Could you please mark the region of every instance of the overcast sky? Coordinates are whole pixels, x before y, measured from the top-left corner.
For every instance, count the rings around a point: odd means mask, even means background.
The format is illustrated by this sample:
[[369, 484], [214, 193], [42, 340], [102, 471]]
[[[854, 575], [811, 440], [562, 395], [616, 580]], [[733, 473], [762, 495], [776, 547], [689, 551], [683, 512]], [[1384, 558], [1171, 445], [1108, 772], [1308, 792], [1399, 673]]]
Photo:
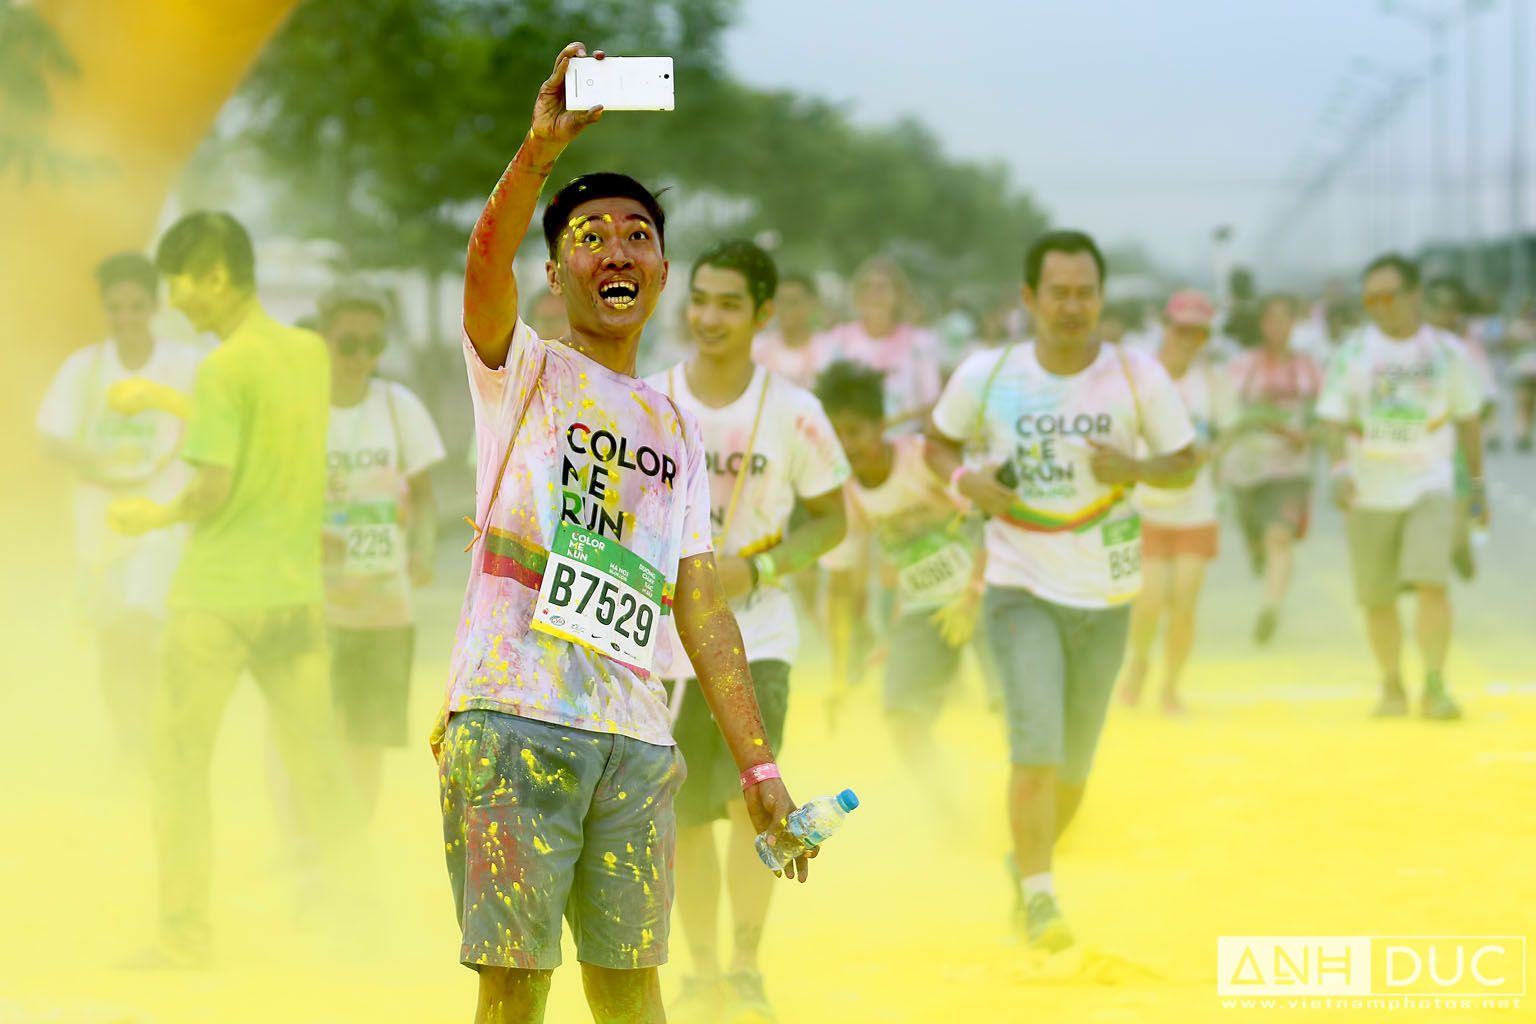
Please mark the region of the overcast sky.
[[[1349, 265], [1374, 247], [1422, 243], [1433, 222], [1430, 90], [1422, 87], [1344, 185], [1295, 224], [1284, 247], [1264, 247], [1261, 239], [1279, 214], [1284, 182], [1306, 150], [1326, 155], [1359, 133], [1321, 128], [1320, 117], [1332, 99], [1338, 124], [1352, 125], [1384, 91], [1389, 73], [1426, 74], [1430, 65], [1430, 32], [1382, 12], [1375, 0], [742, 0], [742, 18], [726, 39], [727, 63], [735, 75], [752, 84], [793, 89], [845, 103], [857, 121], [880, 123], [911, 113], [933, 128], [952, 157], [1002, 160], [1059, 224], [1082, 226], [1110, 242], [1139, 241], [1168, 263], [1196, 275], [1210, 266], [1210, 232], [1219, 223], [1237, 228], [1238, 255], [1266, 268], [1300, 263]], [[1528, 0], [1494, 0], [1477, 19], [1481, 91], [1475, 149], [1480, 155], [1478, 221], [1484, 233], [1508, 230], [1511, 141], [1511, 4]], [[1448, 33], [1448, 153], [1454, 200], [1443, 216], [1459, 237], [1467, 222], [1467, 42], [1460, 0], [1420, 0], [1425, 11], [1455, 13]], [[1356, 68], [1363, 57], [1377, 70]]]

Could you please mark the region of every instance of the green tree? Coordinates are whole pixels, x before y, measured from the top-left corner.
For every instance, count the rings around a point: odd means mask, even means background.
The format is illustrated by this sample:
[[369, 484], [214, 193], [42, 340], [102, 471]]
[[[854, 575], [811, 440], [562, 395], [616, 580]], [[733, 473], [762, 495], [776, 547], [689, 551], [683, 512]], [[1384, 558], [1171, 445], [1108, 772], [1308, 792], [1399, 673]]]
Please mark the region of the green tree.
[[775, 230], [784, 241], [784, 257], [803, 266], [847, 270], [875, 251], [899, 249], [923, 278], [938, 283], [1013, 274], [1022, 242], [1045, 225], [1043, 214], [1010, 184], [1003, 168], [947, 160], [932, 133], [912, 119], [874, 130], [856, 127], [839, 107], [786, 92], [754, 90], [732, 81], [718, 63], [719, 40], [736, 12], [735, 0], [312, 0], [300, 6], [253, 72], [230, 119], [234, 139], [257, 154], [259, 168], [282, 187], [281, 215], [302, 234], [339, 239], [361, 267], [420, 267], [431, 273], [454, 273], [461, 264], [466, 226], [521, 139], [533, 94], [556, 52], [572, 38], [630, 53], [671, 53], [679, 61], [679, 110], [668, 116], [615, 114], [569, 149], [558, 168], [561, 179], [599, 168], [621, 169], [644, 180], [751, 200], [741, 231]]

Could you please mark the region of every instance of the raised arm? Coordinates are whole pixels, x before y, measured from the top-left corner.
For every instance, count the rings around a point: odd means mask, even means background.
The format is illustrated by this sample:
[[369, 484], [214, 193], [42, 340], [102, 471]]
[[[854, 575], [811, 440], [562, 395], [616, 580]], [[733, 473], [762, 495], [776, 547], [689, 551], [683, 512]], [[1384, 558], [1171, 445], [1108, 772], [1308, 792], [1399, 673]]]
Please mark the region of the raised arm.
[[[530, 128], [518, 151], [493, 190], [471, 234], [466, 263], [463, 309], [465, 330], [485, 366], [497, 369], [505, 365], [518, 312], [517, 288], [512, 264], [526, 235], [543, 186], [561, 152], [579, 133], [602, 116], [601, 106], [581, 112], [566, 109], [563, 84], [570, 59], [587, 54], [583, 43], [574, 42], [561, 51], [550, 77], [542, 84], [536, 98]], [[600, 59], [605, 55], [599, 50], [593, 55]]]

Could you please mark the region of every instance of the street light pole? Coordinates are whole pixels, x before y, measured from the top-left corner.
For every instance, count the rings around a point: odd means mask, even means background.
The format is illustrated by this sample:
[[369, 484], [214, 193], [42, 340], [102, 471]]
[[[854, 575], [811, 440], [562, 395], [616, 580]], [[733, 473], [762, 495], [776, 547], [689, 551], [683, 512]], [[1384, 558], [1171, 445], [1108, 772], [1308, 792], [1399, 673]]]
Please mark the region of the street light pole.
[[1512, 90], [1512, 121], [1509, 206], [1510, 254], [1510, 275], [1505, 306], [1513, 314], [1523, 302], [1528, 278], [1528, 261], [1524, 229], [1526, 64], [1525, 57], [1525, 0], [1511, 0]]
[[1396, 0], [1381, 0], [1381, 8], [1385, 13], [1398, 16], [1426, 32], [1431, 44], [1431, 165], [1432, 169], [1431, 234], [1444, 244], [1452, 234], [1448, 123], [1449, 87], [1447, 48], [1448, 31], [1452, 20], [1448, 12], [1434, 12]]
[[1465, 274], [1469, 286], [1474, 289], [1479, 287], [1482, 265], [1481, 255], [1480, 218], [1478, 212], [1479, 190], [1479, 99], [1480, 61], [1477, 29], [1475, 20], [1476, 0], [1466, 0], [1466, 78], [1465, 149], [1466, 171], [1464, 184], [1466, 265]]

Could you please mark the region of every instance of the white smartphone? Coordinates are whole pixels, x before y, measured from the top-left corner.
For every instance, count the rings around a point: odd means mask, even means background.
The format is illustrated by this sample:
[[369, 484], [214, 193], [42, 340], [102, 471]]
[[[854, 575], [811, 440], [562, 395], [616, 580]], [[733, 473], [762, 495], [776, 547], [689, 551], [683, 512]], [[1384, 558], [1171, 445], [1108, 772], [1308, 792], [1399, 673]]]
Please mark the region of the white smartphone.
[[591, 57], [575, 57], [570, 60], [565, 81], [567, 109], [586, 110], [600, 105], [606, 110], [674, 111], [673, 57], [624, 57], [606, 56], [601, 60]]

